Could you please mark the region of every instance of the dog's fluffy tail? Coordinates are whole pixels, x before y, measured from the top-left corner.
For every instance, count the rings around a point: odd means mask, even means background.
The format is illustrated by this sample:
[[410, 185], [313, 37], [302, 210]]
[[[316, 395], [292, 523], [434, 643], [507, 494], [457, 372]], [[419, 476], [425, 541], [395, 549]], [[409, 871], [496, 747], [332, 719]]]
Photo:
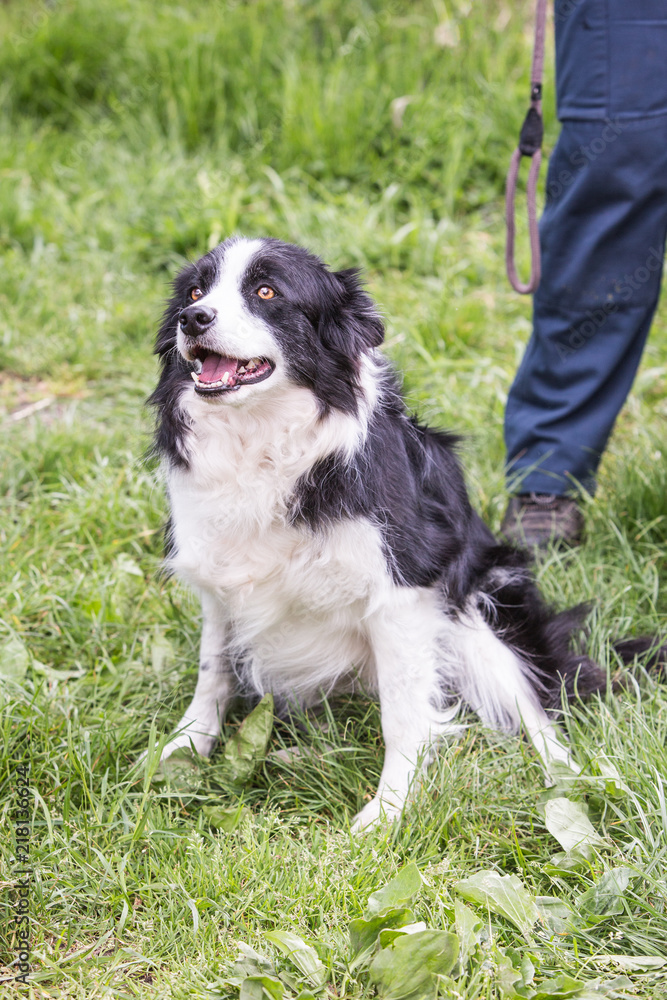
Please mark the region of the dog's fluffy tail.
[[661, 639], [657, 637], [644, 636], [615, 642], [612, 647], [626, 665], [631, 664], [638, 658], [648, 670], [654, 670], [659, 672], [667, 678], [667, 644], [663, 643]]

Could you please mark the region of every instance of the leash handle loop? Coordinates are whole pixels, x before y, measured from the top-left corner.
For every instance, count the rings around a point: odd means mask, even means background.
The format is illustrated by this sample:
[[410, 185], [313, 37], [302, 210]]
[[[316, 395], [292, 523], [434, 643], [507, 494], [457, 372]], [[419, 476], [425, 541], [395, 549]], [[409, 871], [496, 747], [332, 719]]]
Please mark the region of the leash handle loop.
[[[512, 156], [506, 182], [505, 202], [507, 231], [506, 244], [506, 270], [511, 286], [520, 294], [531, 294], [538, 287], [541, 275], [541, 264], [536, 201], [537, 184], [542, 155], [543, 126], [541, 100], [546, 22], [546, 0], [537, 0], [535, 36], [531, 74], [531, 84], [530, 105], [522, 126], [519, 143]], [[515, 262], [515, 209], [516, 191], [521, 159], [524, 155], [532, 159], [527, 182], [527, 202], [529, 235], [531, 255], [531, 270], [528, 282], [524, 283], [518, 277]]]
[[515, 264], [515, 199], [517, 183], [522, 153], [518, 147], [513, 153], [507, 177], [505, 202], [507, 226], [506, 251], [506, 270], [511, 285], [519, 294], [528, 294], [534, 292], [538, 286], [541, 276], [541, 263], [536, 203], [536, 190], [541, 161], [541, 150], [536, 150], [532, 157], [527, 183], [527, 199], [529, 234], [531, 254], [531, 269], [529, 281], [525, 283], [519, 279]]

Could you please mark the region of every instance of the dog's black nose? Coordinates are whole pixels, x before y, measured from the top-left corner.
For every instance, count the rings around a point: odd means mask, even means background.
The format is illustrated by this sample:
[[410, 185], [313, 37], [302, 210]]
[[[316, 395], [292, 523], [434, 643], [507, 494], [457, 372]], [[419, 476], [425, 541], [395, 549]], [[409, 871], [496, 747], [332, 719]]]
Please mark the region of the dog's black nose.
[[194, 304], [183, 309], [179, 316], [179, 323], [184, 333], [190, 337], [197, 337], [204, 333], [215, 321], [217, 317], [217, 313], [215, 310], [203, 305]]

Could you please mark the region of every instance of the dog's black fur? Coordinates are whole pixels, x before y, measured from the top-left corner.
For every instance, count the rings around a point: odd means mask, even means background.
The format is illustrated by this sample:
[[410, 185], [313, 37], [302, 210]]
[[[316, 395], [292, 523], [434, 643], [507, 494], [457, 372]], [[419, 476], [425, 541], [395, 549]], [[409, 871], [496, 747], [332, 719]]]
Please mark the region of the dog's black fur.
[[[361, 358], [373, 356], [379, 389], [362, 444], [350, 458], [335, 451], [318, 460], [295, 483], [288, 504], [288, 520], [294, 527], [314, 533], [347, 519], [365, 519], [380, 527], [388, 571], [397, 587], [439, 588], [449, 615], [463, 613], [473, 603], [496, 635], [516, 652], [530, 672], [530, 681], [545, 709], [560, 707], [563, 687], [569, 697], [605, 690], [606, 674], [584, 651], [581, 629], [586, 609], [582, 606], [558, 613], [546, 604], [533, 580], [528, 553], [498, 542], [471, 506], [453, 435], [426, 427], [407, 412], [395, 374], [376, 350], [383, 337], [383, 325], [355, 270], [331, 272], [318, 258], [299, 247], [264, 239], [240, 279], [239, 293], [248, 315], [271, 330], [290, 381], [315, 395], [322, 420], [335, 411], [356, 417], [362, 405]], [[178, 400], [191, 391], [193, 365], [176, 346], [179, 315], [189, 305], [188, 291], [197, 285], [206, 296], [219, 280], [229, 241], [179, 274], [155, 346], [161, 360], [161, 376], [150, 401], [157, 411], [155, 449], [170, 466], [187, 471], [195, 445], [186, 414]], [[616, 644], [617, 653], [626, 663], [654, 647], [656, 660], [666, 653], [650, 640], [638, 639]], [[260, 283], [277, 289], [274, 301], [261, 301], [253, 291]]]

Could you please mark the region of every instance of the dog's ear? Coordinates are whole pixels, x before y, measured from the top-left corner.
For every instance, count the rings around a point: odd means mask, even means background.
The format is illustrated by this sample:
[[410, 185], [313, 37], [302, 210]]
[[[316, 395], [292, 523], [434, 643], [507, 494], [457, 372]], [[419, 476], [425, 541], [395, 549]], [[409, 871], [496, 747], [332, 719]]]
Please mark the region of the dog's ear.
[[174, 294], [168, 303], [162, 318], [161, 324], [156, 337], [154, 352], [162, 357], [170, 351], [176, 344], [178, 317], [182, 308], [180, 296]]
[[324, 344], [351, 361], [358, 362], [362, 354], [382, 343], [384, 336], [384, 326], [372, 299], [361, 287], [358, 268], [351, 268], [334, 273], [331, 277], [335, 283], [337, 293], [333, 296], [327, 309], [322, 313], [320, 321], [320, 332]]

